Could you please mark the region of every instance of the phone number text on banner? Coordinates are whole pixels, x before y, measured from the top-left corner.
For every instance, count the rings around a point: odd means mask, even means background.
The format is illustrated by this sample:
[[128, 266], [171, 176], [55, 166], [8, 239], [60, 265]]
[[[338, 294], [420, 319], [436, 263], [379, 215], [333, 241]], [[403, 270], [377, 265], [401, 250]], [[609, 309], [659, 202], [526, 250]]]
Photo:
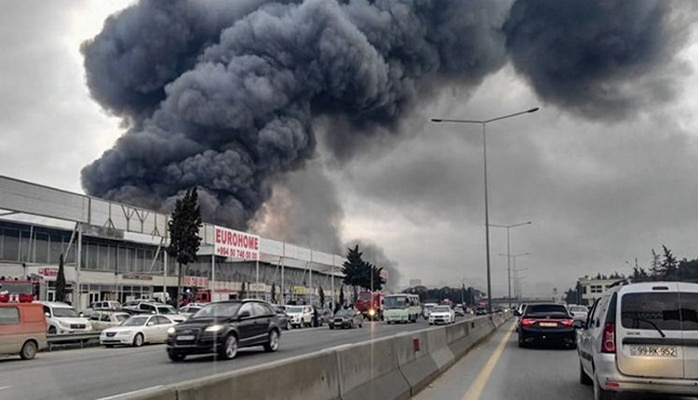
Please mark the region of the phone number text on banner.
[[215, 237], [214, 250], [216, 255], [221, 256], [247, 260], [259, 260], [259, 245], [260, 237], [256, 235], [220, 227], [215, 227]]

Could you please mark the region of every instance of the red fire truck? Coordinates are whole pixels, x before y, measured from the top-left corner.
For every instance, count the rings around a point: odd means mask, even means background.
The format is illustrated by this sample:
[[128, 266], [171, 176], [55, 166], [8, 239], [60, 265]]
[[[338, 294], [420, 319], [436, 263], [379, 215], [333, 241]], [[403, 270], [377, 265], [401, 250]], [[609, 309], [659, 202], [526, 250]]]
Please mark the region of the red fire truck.
[[0, 303], [16, 302], [25, 303], [32, 303], [36, 298], [34, 294], [34, 283], [29, 280], [0, 280]]
[[380, 292], [362, 291], [358, 293], [355, 303], [355, 309], [361, 312], [365, 319], [376, 320], [383, 320], [383, 294]]

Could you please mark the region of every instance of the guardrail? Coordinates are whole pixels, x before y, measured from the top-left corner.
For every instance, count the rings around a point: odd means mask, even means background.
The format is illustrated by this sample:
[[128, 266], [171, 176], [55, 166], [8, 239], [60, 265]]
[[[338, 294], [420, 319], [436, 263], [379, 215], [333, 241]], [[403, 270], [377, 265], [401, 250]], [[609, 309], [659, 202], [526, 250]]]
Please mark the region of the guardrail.
[[94, 332], [65, 334], [53, 334], [47, 335], [48, 351], [52, 351], [55, 347], [71, 347], [76, 346], [81, 348], [85, 347], [98, 346], [99, 342], [100, 331], [92, 331]]

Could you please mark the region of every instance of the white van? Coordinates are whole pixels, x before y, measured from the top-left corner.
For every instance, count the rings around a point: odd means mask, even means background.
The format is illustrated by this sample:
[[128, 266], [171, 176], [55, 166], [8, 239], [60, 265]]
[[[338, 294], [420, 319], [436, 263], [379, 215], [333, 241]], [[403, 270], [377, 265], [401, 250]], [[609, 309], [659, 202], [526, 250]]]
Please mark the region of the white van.
[[47, 327], [47, 333], [52, 334], [83, 333], [92, 331], [92, 326], [89, 320], [84, 317], [80, 317], [75, 309], [71, 306], [65, 303], [57, 302], [39, 302], [42, 304], [44, 313], [46, 317]]

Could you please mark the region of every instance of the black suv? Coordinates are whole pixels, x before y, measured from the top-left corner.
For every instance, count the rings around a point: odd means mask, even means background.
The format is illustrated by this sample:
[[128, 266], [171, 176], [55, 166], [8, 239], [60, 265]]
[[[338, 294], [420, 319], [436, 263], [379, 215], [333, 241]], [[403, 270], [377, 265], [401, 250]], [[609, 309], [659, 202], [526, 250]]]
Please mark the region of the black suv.
[[224, 301], [209, 304], [190, 317], [187, 321], [170, 328], [166, 343], [168, 356], [173, 361], [182, 361], [187, 355], [217, 353], [220, 358], [231, 359], [236, 356], [239, 347], [263, 346], [266, 351], [273, 352], [279, 348], [280, 329], [279, 320], [274, 309], [269, 303], [259, 300], [251, 300], [239, 301]]

